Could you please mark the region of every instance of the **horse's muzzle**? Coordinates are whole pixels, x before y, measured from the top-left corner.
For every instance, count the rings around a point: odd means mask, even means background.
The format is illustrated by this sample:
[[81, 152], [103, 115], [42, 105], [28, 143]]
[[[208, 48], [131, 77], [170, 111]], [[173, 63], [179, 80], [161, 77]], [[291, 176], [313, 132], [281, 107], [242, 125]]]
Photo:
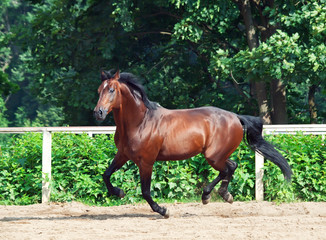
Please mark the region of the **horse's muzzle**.
[[97, 121], [104, 121], [107, 115], [108, 111], [101, 107], [100, 107], [97, 109], [95, 108], [93, 113], [95, 118], [96, 118]]

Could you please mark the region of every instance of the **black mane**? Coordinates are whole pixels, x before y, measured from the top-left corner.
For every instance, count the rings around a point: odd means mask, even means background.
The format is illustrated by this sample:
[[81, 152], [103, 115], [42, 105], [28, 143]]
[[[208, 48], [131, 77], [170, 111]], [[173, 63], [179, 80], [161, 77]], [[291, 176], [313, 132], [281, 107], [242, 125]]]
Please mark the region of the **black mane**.
[[[159, 105], [156, 103], [149, 100], [145, 91], [144, 87], [139, 81], [136, 76], [132, 75], [134, 74], [122, 72], [121, 74], [120, 72], [120, 77], [118, 81], [127, 85], [131, 91], [134, 96], [139, 96], [145, 105], [149, 110], [156, 110]], [[109, 79], [113, 78], [114, 74], [112, 70], [108, 71], [102, 71], [107, 77], [107, 79]]]

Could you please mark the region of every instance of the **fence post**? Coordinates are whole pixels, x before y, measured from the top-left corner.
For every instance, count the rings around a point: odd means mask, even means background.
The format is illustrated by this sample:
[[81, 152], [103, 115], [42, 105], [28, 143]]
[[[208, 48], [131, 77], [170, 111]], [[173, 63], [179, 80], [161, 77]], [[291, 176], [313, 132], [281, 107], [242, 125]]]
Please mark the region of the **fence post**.
[[45, 129], [43, 129], [43, 136], [42, 157], [42, 203], [46, 203], [49, 202], [50, 198], [50, 190], [51, 170], [51, 151], [52, 139], [51, 132], [50, 132]]
[[255, 173], [256, 177], [255, 184], [255, 195], [256, 201], [263, 201], [264, 199], [264, 194], [263, 177], [264, 173], [263, 169], [264, 165], [264, 158], [260, 153], [256, 152], [255, 153]]

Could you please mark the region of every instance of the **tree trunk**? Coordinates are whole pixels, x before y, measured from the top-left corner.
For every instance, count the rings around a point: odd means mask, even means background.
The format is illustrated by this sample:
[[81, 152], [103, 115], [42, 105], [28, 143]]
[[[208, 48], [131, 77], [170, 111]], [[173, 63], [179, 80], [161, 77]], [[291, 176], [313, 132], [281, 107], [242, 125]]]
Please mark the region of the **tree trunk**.
[[[244, 0], [242, 1], [235, 1], [238, 5], [244, 20], [246, 31], [247, 40], [250, 51], [259, 46], [258, 36], [254, 25], [251, 8], [250, 1], [251, 0]], [[269, 106], [267, 96], [266, 90], [266, 86], [265, 82], [261, 81], [254, 81], [252, 80], [250, 81], [252, 90], [251, 90], [256, 96], [257, 101], [259, 106], [259, 112], [265, 124], [270, 124], [271, 122], [271, 118]]]
[[310, 123], [312, 124], [316, 124], [317, 122], [317, 110], [315, 102], [315, 93], [317, 88], [318, 87], [314, 84], [309, 87], [308, 100], [310, 116]]
[[265, 125], [266, 124], [271, 124], [271, 116], [268, 101], [267, 99], [266, 86], [265, 82], [261, 81], [259, 82], [255, 82], [255, 90], [257, 99], [259, 106], [260, 117], [261, 117]]
[[249, 0], [245, 0], [241, 2], [240, 3], [240, 10], [244, 20], [246, 31], [247, 40], [250, 51], [251, 50], [258, 47], [259, 44], [257, 35], [253, 20], [252, 15], [250, 2]]
[[273, 115], [272, 116], [272, 120], [274, 124], [284, 124], [288, 123], [287, 111], [286, 104], [286, 91], [285, 87], [281, 81], [276, 79], [273, 79], [271, 83], [271, 88], [272, 108]]

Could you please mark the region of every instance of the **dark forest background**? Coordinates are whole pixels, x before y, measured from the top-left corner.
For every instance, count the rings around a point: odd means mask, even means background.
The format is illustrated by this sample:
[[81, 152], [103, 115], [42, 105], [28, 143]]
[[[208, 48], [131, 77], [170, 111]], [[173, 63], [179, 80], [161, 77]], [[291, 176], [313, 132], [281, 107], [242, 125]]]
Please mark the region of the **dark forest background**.
[[[116, 68], [137, 75], [145, 86], [150, 99], [168, 108], [186, 108], [211, 105], [223, 108], [237, 113], [261, 116], [266, 124], [293, 123], [326, 123], [326, 1], [230, 0], [215, 1], [205, 0], [141, 0], [1, 0], [0, 8], [0, 126], [30, 126], [95, 125], [92, 112], [97, 100], [97, 89], [100, 83], [100, 70]], [[105, 124], [113, 124], [112, 118]]]

